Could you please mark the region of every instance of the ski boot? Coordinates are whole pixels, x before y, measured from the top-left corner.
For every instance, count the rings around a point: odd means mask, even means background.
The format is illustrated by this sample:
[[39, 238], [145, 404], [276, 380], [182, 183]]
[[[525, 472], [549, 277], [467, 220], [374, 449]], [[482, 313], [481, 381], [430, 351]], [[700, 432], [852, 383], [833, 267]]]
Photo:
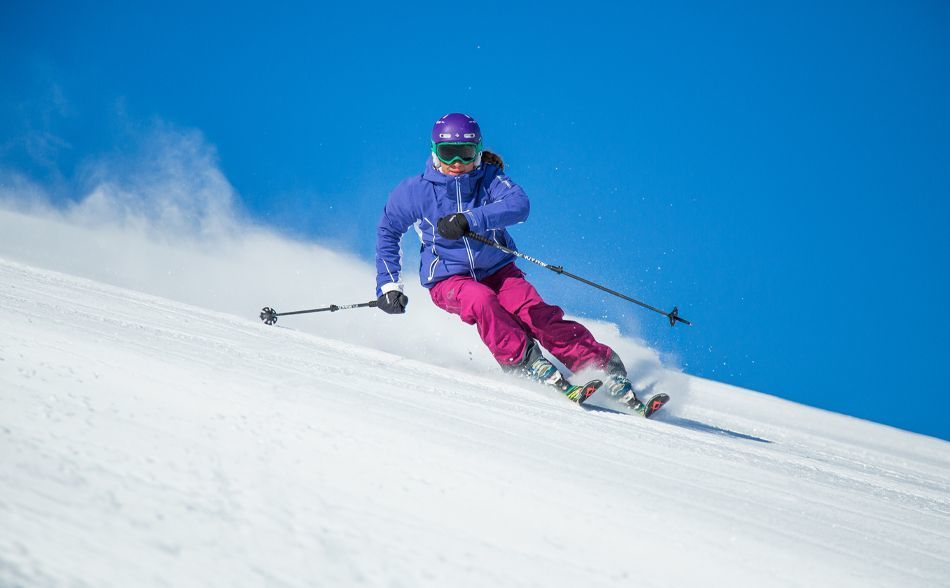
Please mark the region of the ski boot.
[[583, 385], [572, 385], [551, 362], [540, 355], [529, 365], [523, 366], [523, 374], [530, 379], [555, 388], [573, 402], [582, 404], [602, 386], [601, 380], [593, 380]]
[[[615, 399], [631, 409], [636, 413], [648, 418], [669, 401], [669, 395], [662, 393], [652, 395], [644, 402], [640, 400], [634, 390], [632, 384], [627, 377], [618, 373], [613, 373], [607, 377], [604, 384], [609, 394]], [[652, 386], [642, 392], [646, 398], [646, 393]]]

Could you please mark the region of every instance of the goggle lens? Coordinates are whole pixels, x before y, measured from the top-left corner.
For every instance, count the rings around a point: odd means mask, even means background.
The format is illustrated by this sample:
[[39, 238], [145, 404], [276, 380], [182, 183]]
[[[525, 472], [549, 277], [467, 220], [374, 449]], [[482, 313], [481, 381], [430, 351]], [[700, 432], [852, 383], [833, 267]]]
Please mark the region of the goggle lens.
[[438, 143], [434, 145], [434, 151], [439, 160], [446, 164], [450, 164], [459, 161], [465, 164], [472, 163], [476, 158], [478, 154], [478, 144], [474, 143]]

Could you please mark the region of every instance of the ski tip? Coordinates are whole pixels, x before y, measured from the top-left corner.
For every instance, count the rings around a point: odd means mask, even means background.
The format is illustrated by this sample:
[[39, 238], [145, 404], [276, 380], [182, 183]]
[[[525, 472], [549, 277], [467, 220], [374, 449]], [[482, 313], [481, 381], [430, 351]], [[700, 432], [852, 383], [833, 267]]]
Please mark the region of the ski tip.
[[671, 399], [666, 393], [660, 393], [649, 398], [644, 404], [645, 406], [643, 414], [645, 418], [649, 418], [664, 406]]
[[603, 381], [594, 379], [581, 386], [577, 402], [582, 405], [603, 385]]

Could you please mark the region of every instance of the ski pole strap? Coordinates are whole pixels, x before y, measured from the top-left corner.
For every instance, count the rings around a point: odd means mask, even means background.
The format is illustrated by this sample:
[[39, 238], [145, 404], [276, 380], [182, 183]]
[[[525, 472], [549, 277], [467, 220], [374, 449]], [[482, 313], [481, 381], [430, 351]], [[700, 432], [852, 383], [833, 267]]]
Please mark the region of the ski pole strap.
[[491, 246], [529, 262], [533, 263], [562, 275], [569, 277], [613, 295], [665, 316], [669, 321], [672, 328], [678, 321], [690, 326], [691, 322], [679, 316], [677, 307], [668, 313], [655, 307], [586, 279], [566, 271], [563, 267], [549, 264], [530, 256], [504, 246], [497, 242], [482, 235], [469, 231], [464, 236]]

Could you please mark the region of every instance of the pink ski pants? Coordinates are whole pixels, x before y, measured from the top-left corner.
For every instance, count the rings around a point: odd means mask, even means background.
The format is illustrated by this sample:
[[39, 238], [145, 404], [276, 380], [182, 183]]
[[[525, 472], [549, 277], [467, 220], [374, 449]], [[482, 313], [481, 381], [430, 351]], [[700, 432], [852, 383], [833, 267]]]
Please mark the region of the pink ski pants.
[[530, 337], [534, 338], [569, 369], [574, 372], [587, 367], [603, 369], [613, 353], [610, 348], [597, 342], [588, 329], [579, 323], [565, 319], [562, 308], [545, 303], [536, 290], [525, 278], [523, 272], [511, 263], [480, 282], [467, 275], [454, 275], [440, 282], [430, 289], [430, 296], [435, 304], [448, 312], [459, 315], [464, 322], [475, 325], [482, 340], [501, 365], [515, 365], [521, 362]]

